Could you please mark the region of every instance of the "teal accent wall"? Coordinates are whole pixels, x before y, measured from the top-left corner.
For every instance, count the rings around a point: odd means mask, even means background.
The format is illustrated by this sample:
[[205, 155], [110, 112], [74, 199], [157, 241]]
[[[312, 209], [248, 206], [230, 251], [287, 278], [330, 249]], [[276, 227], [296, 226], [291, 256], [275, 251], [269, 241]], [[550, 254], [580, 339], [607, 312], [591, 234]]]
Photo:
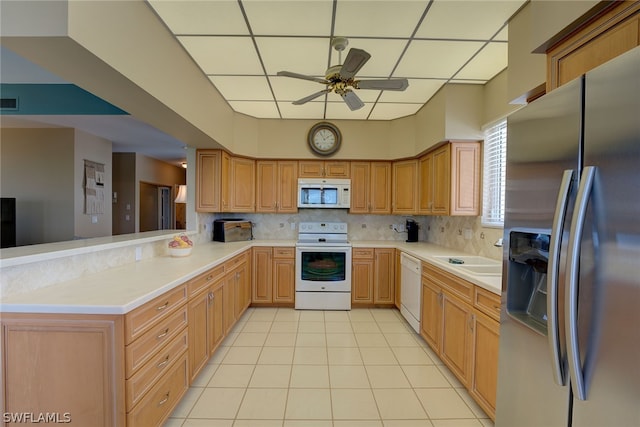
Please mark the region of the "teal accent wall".
[[2, 109], [2, 115], [128, 115], [128, 113], [103, 100], [73, 84], [12, 84], [2, 83], [0, 87], [0, 98], [18, 98], [18, 109]]

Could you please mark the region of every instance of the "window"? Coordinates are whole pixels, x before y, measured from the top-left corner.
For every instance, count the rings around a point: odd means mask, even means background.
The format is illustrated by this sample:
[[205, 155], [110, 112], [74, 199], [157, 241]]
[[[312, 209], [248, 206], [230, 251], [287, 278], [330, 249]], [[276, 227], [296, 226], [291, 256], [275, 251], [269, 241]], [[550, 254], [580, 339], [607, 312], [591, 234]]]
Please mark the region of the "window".
[[505, 181], [506, 159], [507, 125], [506, 118], [500, 122], [496, 123], [485, 129], [484, 150], [483, 202], [482, 225], [492, 227], [502, 227], [504, 222], [505, 202]]

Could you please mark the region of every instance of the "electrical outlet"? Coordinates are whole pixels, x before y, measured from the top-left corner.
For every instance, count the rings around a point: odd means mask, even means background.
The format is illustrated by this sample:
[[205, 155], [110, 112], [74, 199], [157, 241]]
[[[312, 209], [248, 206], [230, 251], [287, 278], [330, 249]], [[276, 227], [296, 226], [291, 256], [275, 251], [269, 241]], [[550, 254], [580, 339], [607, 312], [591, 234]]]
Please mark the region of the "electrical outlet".
[[465, 228], [463, 231], [463, 235], [465, 240], [471, 240], [472, 238], [472, 229], [468, 228]]

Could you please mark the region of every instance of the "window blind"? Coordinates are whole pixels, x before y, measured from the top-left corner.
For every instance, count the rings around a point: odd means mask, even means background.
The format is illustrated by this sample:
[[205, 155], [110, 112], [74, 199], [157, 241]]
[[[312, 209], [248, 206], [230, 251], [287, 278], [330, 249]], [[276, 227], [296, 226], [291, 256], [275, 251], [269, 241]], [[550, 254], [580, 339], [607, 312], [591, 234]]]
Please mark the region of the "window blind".
[[482, 220], [482, 225], [487, 226], [502, 227], [504, 222], [505, 204], [505, 183], [506, 161], [507, 123], [506, 119], [490, 127], [485, 130], [484, 153], [483, 207]]

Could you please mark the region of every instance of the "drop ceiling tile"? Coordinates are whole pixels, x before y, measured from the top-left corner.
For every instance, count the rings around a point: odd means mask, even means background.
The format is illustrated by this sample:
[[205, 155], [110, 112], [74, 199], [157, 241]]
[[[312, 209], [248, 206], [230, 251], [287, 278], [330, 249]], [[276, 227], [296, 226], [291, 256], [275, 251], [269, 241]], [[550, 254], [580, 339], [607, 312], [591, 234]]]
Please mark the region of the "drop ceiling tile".
[[488, 80], [507, 67], [508, 60], [507, 57], [507, 43], [497, 42], [488, 43], [477, 55], [454, 77], [460, 79], [483, 79]]
[[341, 100], [337, 102], [327, 102], [326, 117], [328, 119], [362, 120], [366, 119], [373, 105], [372, 103], [365, 103], [365, 106], [358, 110], [353, 111], [349, 109], [345, 103]]
[[492, 40], [495, 41], [508, 41], [508, 26], [507, 24]]
[[364, 0], [354, 1], [347, 1], [339, 0], [337, 4], [334, 34], [346, 37], [360, 36], [365, 37], [410, 37], [427, 5], [428, 1], [368, 1]]
[[470, 57], [474, 54], [483, 46], [483, 42], [439, 41], [434, 41], [414, 40], [407, 50], [393, 76], [412, 78], [449, 78], [461, 68], [467, 61]]
[[410, 79], [408, 88], [404, 91], [383, 91], [381, 96], [379, 102], [423, 103], [424, 105], [448, 80], [416, 79]]
[[327, 36], [331, 33], [331, 23], [333, 4], [331, 0], [316, 0], [312, 1], [244, 1], [243, 5], [251, 28], [254, 35], [258, 36], [262, 35]]
[[248, 35], [249, 32], [237, 1], [183, 1], [149, 0], [151, 6], [174, 34], [184, 35], [188, 34], [231, 35]]
[[269, 79], [277, 100], [291, 102], [327, 88], [326, 86], [312, 81], [286, 77], [274, 76], [270, 76]]
[[[314, 119], [321, 120], [324, 115], [324, 102], [311, 102], [301, 105], [294, 105], [289, 102], [277, 102], [283, 119]], [[322, 100], [324, 98], [317, 98]]]
[[524, 2], [519, 0], [505, 1], [468, 0], [464, 1], [435, 0], [416, 34], [416, 38], [434, 38], [488, 40], [502, 27]]
[[[358, 89], [354, 89], [356, 94], [362, 101], [366, 103], [371, 102], [375, 102], [380, 95], [381, 91], [380, 90]], [[340, 99], [338, 94], [332, 94], [328, 97], [330, 101], [336, 101]]]
[[185, 36], [177, 38], [201, 68], [205, 74], [224, 74], [255, 75], [264, 74], [259, 61], [253, 44], [250, 37], [206, 37]]
[[210, 79], [225, 99], [230, 100], [274, 100], [266, 77], [260, 76], [209, 76]]
[[375, 39], [350, 39], [349, 44], [342, 54], [342, 63], [339, 59], [338, 52], [334, 49], [331, 50], [331, 65], [337, 65], [343, 63], [348, 53], [349, 49], [354, 48], [362, 49], [369, 53], [371, 57], [365, 64], [357, 74], [357, 77], [378, 77], [386, 78], [390, 76], [407, 43], [407, 40]]
[[268, 75], [274, 75], [279, 71], [288, 71], [308, 75], [324, 77], [325, 72], [327, 68], [330, 45], [329, 38], [295, 38], [273, 37], [256, 37], [256, 42]]
[[419, 103], [377, 103], [373, 109], [369, 118], [372, 120], [389, 120], [412, 115], [416, 113], [424, 104]]
[[277, 107], [275, 102], [265, 101], [229, 101], [229, 105], [237, 112], [258, 118], [280, 118]]

